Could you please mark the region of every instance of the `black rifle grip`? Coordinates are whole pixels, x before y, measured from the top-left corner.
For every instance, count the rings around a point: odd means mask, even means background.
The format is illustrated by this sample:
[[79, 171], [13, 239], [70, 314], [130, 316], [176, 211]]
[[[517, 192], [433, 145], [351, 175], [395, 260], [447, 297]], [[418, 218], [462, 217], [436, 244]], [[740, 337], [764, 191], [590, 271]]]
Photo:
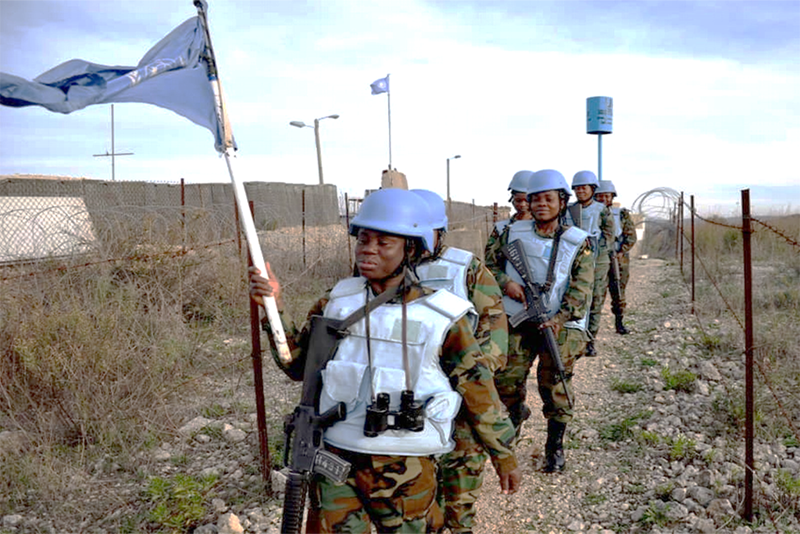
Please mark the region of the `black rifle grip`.
[[290, 472], [286, 482], [282, 522], [281, 529], [281, 534], [301, 534], [305, 504], [307, 485], [306, 477], [298, 473]]

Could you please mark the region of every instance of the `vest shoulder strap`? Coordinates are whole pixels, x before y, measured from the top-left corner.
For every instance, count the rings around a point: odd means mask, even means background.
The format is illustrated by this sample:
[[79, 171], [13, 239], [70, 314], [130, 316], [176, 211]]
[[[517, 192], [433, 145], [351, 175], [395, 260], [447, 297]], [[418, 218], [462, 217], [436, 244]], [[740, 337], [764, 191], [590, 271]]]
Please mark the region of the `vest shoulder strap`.
[[353, 295], [364, 291], [365, 287], [365, 279], [362, 277], [349, 277], [341, 280], [335, 285], [330, 294], [331, 298], [339, 298]]

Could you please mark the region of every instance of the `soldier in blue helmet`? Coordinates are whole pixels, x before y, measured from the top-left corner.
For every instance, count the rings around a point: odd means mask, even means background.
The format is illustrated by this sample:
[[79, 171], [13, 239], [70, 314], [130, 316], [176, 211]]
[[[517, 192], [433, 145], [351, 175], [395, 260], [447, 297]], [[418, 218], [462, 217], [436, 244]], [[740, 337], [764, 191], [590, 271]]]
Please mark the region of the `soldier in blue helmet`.
[[[543, 404], [542, 410], [547, 421], [544, 472], [563, 471], [565, 464], [563, 440], [567, 424], [574, 415], [568, 401], [567, 388], [571, 388], [571, 376], [576, 358], [583, 353], [588, 339], [586, 329], [594, 278], [594, 259], [587, 232], [573, 226], [564, 226], [561, 222], [571, 192], [562, 174], [554, 170], [541, 170], [531, 176], [527, 190], [527, 196], [533, 217], [533, 221], [519, 221], [509, 226], [497, 248], [492, 251], [494, 273], [504, 292], [504, 307], [509, 316], [523, 310], [527, 304], [521, 276], [501, 253], [503, 244], [521, 241], [534, 283], [540, 286], [548, 311], [547, 320], [539, 326], [527, 321], [509, 329], [509, 351], [507, 367], [496, 375], [497, 388], [518, 428], [530, 413], [525, 405], [527, 378], [534, 360], [538, 357], [537, 376], [539, 393]], [[561, 381], [551, 356], [547, 351], [543, 328], [553, 328], [567, 380]], [[514, 338], [519, 338], [515, 351]]]
[[[626, 305], [625, 293], [630, 274], [630, 251], [637, 241], [636, 226], [629, 210], [613, 206], [613, 199], [618, 195], [612, 181], [602, 180], [598, 189], [595, 194], [596, 198], [610, 208], [614, 223], [614, 244], [609, 253], [615, 253], [619, 269], [618, 294], [611, 292], [612, 300], [611, 304], [612, 312], [615, 316], [615, 327], [618, 334], [625, 335], [629, 333], [623, 322]], [[601, 306], [605, 299], [605, 290], [602, 296]], [[608, 276], [613, 276], [610, 270]]]
[[590, 171], [580, 171], [574, 175], [571, 186], [577, 197], [577, 201], [569, 206], [567, 212], [567, 224], [573, 225], [584, 230], [589, 233], [596, 264], [592, 303], [589, 317], [588, 330], [591, 337], [587, 345], [586, 356], [597, 356], [594, 340], [599, 330], [603, 302], [600, 297], [607, 287], [610, 261], [608, 253], [614, 243], [614, 227], [611, 213], [604, 203], [594, 200], [594, 195], [599, 185], [599, 181], [594, 173]]
[[[445, 245], [448, 222], [444, 200], [434, 192], [422, 189], [411, 190], [429, 204], [430, 224], [434, 232], [434, 252], [425, 254], [415, 269], [421, 285], [435, 289], [447, 289], [472, 302], [477, 313], [475, 336], [481, 347], [485, 363], [494, 372], [505, 366], [508, 343], [508, 325], [502, 302], [502, 292], [494, 277], [479, 258], [468, 251]], [[439, 501], [444, 510], [445, 526], [453, 533], [471, 532], [474, 525], [475, 507], [483, 482], [483, 470], [489, 456], [469, 423], [468, 413], [463, 408], [456, 418], [454, 435], [455, 449], [440, 458]]]
[[[425, 532], [430, 528], [442, 528], [443, 518], [436, 501], [435, 457], [453, 450], [452, 430], [460, 405], [464, 405], [498, 473], [504, 493], [516, 492], [522, 477], [513, 452], [514, 428], [503, 408], [467, 316], [473, 305], [445, 289], [436, 291], [420, 286], [412, 273], [423, 253], [434, 249], [427, 204], [415, 193], [399, 189], [381, 189], [366, 197], [349, 230], [356, 238], [355, 257], [359, 276], [341, 280], [313, 306], [302, 329], [288, 324], [286, 331], [292, 354], [291, 363], [275, 362], [292, 378], [301, 377], [310, 336], [310, 318], [316, 314], [340, 320], [390, 291], [391, 298], [351, 325], [324, 369], [319, 404], [320, 413], [342, 401], [346, 406], [347, 417], [324, 430], [325, 448], [353, 464], [344, 485], [337, 485], [322, 476], [313, 477], [307, 532], [368, 532], [372, 522], [379, 532]], [[373, 425], [374, 415], [382, 413], [375, 403], [388, 402], [387, 412], [402, 413], [401, 397], [410, 392], [419, 404], [413, 428], [405, 424], [411, 418], [394, 416], [386, 425]], [[262, 296], [274, 296], [280, 310], [282, 303], [281, 285], [270, 271], [268, 281], [253, 267], [250, 274], [252, 296], [258, 303]]]

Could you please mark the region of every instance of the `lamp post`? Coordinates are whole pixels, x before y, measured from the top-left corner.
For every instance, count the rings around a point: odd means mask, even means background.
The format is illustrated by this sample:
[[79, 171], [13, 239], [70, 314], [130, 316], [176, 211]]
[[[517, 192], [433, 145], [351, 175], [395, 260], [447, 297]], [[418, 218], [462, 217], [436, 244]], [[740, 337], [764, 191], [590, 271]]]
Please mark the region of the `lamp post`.
[[309, 127], [314, 129], [316, 149], [318, 166], [319, 182], [320, 185], [324, 185], [321, 156], [321, 149], [319, 133], [319, 121], [329, 118], [336, 119], [340, 118], [338, 114], [333, 114], [323, 117], [314, 119], [314, 126], [308, 125], [301, 121], [292, 121], [288, 124], [300, 128]]
[[460, 155], [456, 155], [451, 157], [447, 158], [447, 172], [446, 193], [447, 203], [448, 219], [452, 219], [451, 199], [450, 192], [450, 159], [458, 159], [462, 157]]

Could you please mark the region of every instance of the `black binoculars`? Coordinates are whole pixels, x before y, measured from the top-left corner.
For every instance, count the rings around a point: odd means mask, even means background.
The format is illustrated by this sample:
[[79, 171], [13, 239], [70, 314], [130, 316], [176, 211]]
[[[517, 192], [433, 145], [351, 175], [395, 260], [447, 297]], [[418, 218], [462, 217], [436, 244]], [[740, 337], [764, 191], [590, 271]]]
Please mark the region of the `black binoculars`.
[[406, 430], [414, 432], [421, 432], [424, 427], [424, 407], [422, 403], [415, 400], [413, 391], [405, 390], [401, 392], [401, 405], [399, 411], [393, 411], [389, 409], [390, 397], [388, 393], [378, 393], [375, 401], [367, 407], [364, 429], [364, 435], [368, 437], [375, 437], [389, 429], [396, 430]]

